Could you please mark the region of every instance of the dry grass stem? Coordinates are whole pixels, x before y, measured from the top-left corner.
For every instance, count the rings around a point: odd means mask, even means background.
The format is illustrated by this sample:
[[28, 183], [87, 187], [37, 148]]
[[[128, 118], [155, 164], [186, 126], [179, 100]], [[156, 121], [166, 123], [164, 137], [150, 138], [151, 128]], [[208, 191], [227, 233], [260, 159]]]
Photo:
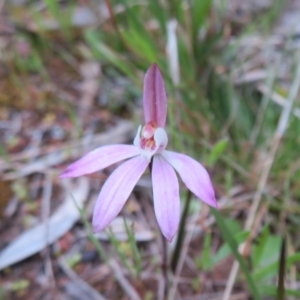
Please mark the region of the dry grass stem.
[[[265, 164], [263, 164], [257, 190], [254, 196], [247, 219], [245, 225], [244, 229], [248, 231], [252, 232], [252, 227], [256, 216], [257, 210], [261, 201], [262, 195], [265, 188], [274, 159], [282, 137], [288, 125], [289, 118], [292, 110], [293, 104], [298, 94], [300, 86], [300, 63], [299, 61], [297, 68], [294, 81], [291, 87], [288, 99], [286, 100], [286, 104], [283, 109], [274, 135], [273, 140], [269, 154]], [[230, 274], [222, 300], [229, 300], [236, 277], [239, 269], [239, 265], [237, 261], [235, 261], [231, 270]], [[247, 245], [246, 243], [241, 244], [239, 249], [242, 255], [244, 252]]]

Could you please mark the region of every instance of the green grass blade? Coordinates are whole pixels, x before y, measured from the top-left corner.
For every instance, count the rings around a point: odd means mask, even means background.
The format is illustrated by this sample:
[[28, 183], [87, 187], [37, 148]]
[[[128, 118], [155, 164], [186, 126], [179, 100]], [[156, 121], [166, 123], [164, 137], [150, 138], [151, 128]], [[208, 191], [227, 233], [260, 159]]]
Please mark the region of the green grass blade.
[[[261, 268], [254, 272], [253, 276], [256, 281], [262, 280], [268, 276], [268, 274], [276, 274], [276, 269], [278, 269], [278, 262], [275, 262], [271, 264]], [[292, 265], [300, 262], [300, 252], [294, 254], [289, 256], [286, 260], [286, 262], [287, 268], [288, 268]]]
[[238, 251], [238, 246], [232, 234], [218, 211], [212, 208], [211, 207], [211, 212], [215, 218], [217, 224], [220, 230], [221, 234], [223, 238], [228, 244], [230, 246], [232, 253], [237, 261], [239, 262], [241, 269], [243, 272], [248, 285], [250, 291], [252, 295], [255, 300], [261, 300], [258, 290], [250, 272], [245, 263], [244, 260]]
[[228, 143], [228, 139], [222, 139], [215, 144], [210, 153], [207, 162], [208, 166], [213, 166], [215, 163], [219, 158], [225, 150], [226, 147]]
[[84, 226], [86, 229], [88, 238], [90, 241], [94, 246], [98, 254], [99, 258], [103, 260], [106, 264], [108, 263], [108, 259], [103, 248], [102, 247], [100, 243], [95, 237], [93, 234], [90, 224], [86, 218], [84, 214], [84, 213], [83, 209], [79, 208], [76, 201], [72, 193], [70, 194], [73, 200], [74, 204], [77, 208], [80, 214], [81, 221], [83, 222]]
[[167, 17], [167, 13], [166, 9], [163, 8], [160, 2], [161, 1], [155, 0], [151, 0], [153, 1], [149, 1], [149, 9], [153, 16], [156, 18], [160, 25], [160, 27], [164, 35], [166, 34], [166, 27]]
[[106, 230], [106, 233], [112, 245], [116, 252], [116, 253], [119, 257], [123, 265], [124, 265], [131, 275], [135, 275], [133, 274], [133, 270], [129, 263], [129, 261], [128, 259], [122, 251], [119, 243], [115, 236], [113, 231], [109, 228], [109, 230]]
[[[271, 299], [275, 299], [277, 292], [277, 287], [275, 286], [263, 285], [261, 286], [260, 287], [261, 293], [264, 295], [272, 296], [275, 297]], [[295, 297], [296, 299], [300, 299], [300, 291], [297, 290], [287, 289], [285, 291], [286, 296], [291, 297]]]
[[142, 268], [142, 257], [140, 252], [137, 246], [134, 235], [134, 229], [130, 230], [130, 229], [127, 223], [126, 218], [123, 218], [124, 223], [128, 239], [129, 244], [131, 249], [132, 255], [133, 255], [134, 267], [136, 271], [137, 276], [139, 276], [141, 272]]

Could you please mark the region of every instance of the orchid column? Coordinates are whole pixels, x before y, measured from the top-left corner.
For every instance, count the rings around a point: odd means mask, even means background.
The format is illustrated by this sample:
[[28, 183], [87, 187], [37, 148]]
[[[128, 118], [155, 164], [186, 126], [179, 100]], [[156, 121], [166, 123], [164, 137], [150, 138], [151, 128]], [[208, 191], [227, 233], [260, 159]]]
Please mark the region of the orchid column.
[[165, 150], [168, 142], [168, 138], [165, 129], [167, 110], [167, 102], [163, 79], [156, 64], [152, 64], [146, 73], [144, 80], [143, 103], [145, 125], [139, 127], [133, 145], [110, 145], [97, 148], [69, 166], [60, 176], [60, 178], [75, 177], [96, 172], [122, 160], [127, 160], [117, 168], [106, 181], [102, 188], [96, 203], [93, 214], [93, 224], [94, 232], [98, 232], [107, 226], [118, 215], [136, 184], [152, 161], [152, 169], [153, 197], [155, 214], [160, 228], [167, 240], [171, 241], [177, 231], [180, 217], [180, 210], [179, 187], [176, 171], [189, 190], [200, 199], [213, 207], [217, 207], [214, 192], [209, 175], [202, 165], [192, 158], [186, 155]]

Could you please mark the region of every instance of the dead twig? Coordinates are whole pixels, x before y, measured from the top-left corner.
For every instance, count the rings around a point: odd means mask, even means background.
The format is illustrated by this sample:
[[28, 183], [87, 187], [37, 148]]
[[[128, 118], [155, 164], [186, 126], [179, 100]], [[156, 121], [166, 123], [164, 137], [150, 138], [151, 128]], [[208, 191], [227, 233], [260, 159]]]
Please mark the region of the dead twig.
[[[266, 85], [262, 84], [260, 84], [257, 89], [263, 94], [269, 96], [272, 101], [276, 103], [282, 107], [286, 107], [285, 106], [287, 103], [286, 99], [277, 93], [268, 88]], [[299, 108], [294, 108], [292, 111], [293, 115], [300, 119], [300, 110]]]
[[138, 294], [131, 284], [130, 283], [125, 277], [122, 272], [121, 268], [120, 268], [115, 260], [111, 259], [109, 262], [109, 266], [110, 266], [113, 272], [115, 278], [118, 282], [122, 288], [123, 290], [129, 298], [129, 299], [134, 300], [141, 300], [140, 296]]
[[75, 292], [77, 297], [80, 297], [81, 299], [100, 300], [108, 300], [78, 276], [65, 262], [62, 256], [58, 261], [60, 267], [69, 278], [74, 284], [73, 288], [77, 288]]
[[[58, 146], [46, 148], [48, 154], [28, 164], [18, 164], [18, 167], [16, 171], [12, 171], [3, 175], [1, 179], [6, 180], [14, 180], [18, 178], [23, 177], [36, 172], [44, 172], [51, 167], [62, 163], [66, 160], [78, 157], [83, 153], [94, 149], [97, 147], [108, 144], [117, 143], [122, 143], [127, 141], [131, 138], [133, 138], [134, 132], [134, 127], [132, 123], [127, 121], [121, 120], [115, 127], [108, 131], [95, 136], [91, 140], [84, 137], [80, 140], [73, 141], [66, 143], [61, 146]], [[43, 148], [38, 151], [35, 149], [29, 151], [18, 155], [17, 159], [25, 159], [31, 157], [31, 155], [36, 156], [40, 155], [43, 150]], [[8, 163], [2, 160], [2, 167], [0, 159], [0, 165], [2, 169], [8, 168], [12, 167], [9, 163], [16, 160], [16, 155], [12, 156], [8, 158]], [[17, 165], [11, 164], [15, 167]]]

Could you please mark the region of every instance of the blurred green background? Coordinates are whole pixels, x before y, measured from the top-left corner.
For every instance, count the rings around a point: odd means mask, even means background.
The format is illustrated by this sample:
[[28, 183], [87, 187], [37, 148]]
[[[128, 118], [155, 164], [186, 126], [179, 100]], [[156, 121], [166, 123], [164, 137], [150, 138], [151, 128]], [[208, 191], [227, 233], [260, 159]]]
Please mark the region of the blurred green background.
[[[227, 257], [243, 260], [245, 265], [238, 273], [234, 290], [245, 292], [240, 299], [300, 299], [299, 279], [300, 240], [298, 227], [300, 223], [300, 169], [299, 146], [300, 142], [299, 73], [299, 28], [285, 21], [300, 16], [300, 8], [296, 1], [254, 1], [171, 0], [135, 1], [131, 0], [33, 1], [10, 1], [0, 1], [0, 138], [2, 185], [1, 206], [4, 210], [13, 194], [27, 208], [17, 215], [37, 214], [38, 208], [29, 208], [36, 199], [25, 189], [33, 173], [29, 173], [26, 179], [12, 176], [19, 166], [23, 167], [33, 161], [21, 153], [34, 145], [38, 147], [55, 147], [72, 139], [79, 140], [90, 131], [103, 132], [121, 118], [133, 121], [137, 125], [142, 122], [141, 104], [143, 76], [148, 67], [156, 61], [164, 77], [168, 98], [168, 119], [169, 149], [190, 154], [209, 169], [220, 206], [219, 213], [214, 213], [214, 221], [193, 245], [192, 259], [198, 275], [191, 279], [188, 293], [181, 291], [183, 295], [200, 295], [199, 286], [206, 287], [205, 278], [218, 278], [211, 275], [221, 266], [220, 285], [217, 299], [222, 299], [233, 261]], [[247, 240], [247, 250], [241, 259], [236, 250], [237, 245]], [[2, 282], [4, 291], [11, 290], [6, 282], [15, 282], [15, 277], [5, 274]], [[155, 293], [144, 287], [143, 299], [156, 299]], [[279, 287], [285, 272], [285, 297]], [[199, 205], [195, 200], [189, 213], [193, 216]], [[0, 233], [4, 235], [7, 227], [4, 219]], [[20, 289], [25, 291], [29, 286], [20, 284]], [[206, 211], [203, 218], [209, 218], [210, 214]], [[227, 260], [225, 267], [220, 262]], [[39, 130], [44, 131], [41, 138]]]

